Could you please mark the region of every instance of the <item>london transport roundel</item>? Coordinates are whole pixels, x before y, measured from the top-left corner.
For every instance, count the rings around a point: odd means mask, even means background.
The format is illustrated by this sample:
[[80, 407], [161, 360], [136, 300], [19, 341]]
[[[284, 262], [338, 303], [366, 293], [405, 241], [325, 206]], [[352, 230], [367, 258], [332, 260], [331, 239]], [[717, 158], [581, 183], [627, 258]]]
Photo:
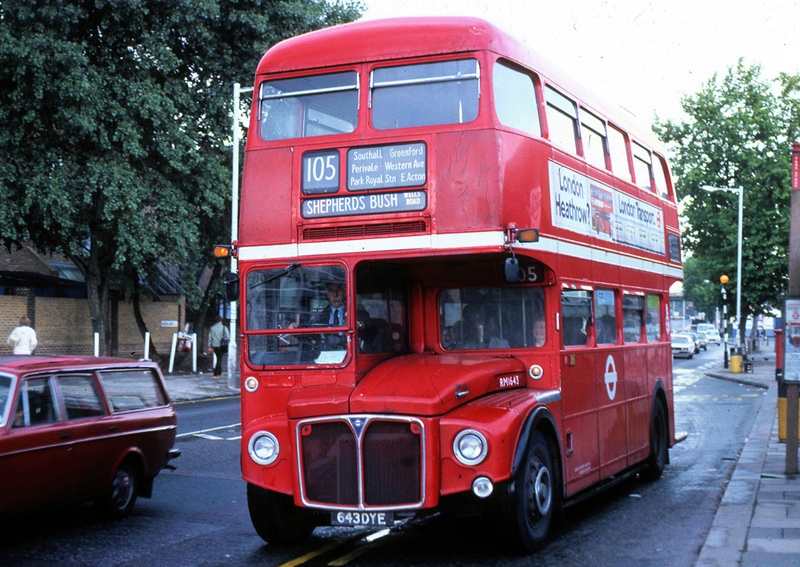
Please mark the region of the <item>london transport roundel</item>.
[[604, 377], [607, 392], [610, 400], [614, 400], [616, 394], [617, 380], [618, 379], [614, 359], [612, 355], [609, 355], [606, 361]]

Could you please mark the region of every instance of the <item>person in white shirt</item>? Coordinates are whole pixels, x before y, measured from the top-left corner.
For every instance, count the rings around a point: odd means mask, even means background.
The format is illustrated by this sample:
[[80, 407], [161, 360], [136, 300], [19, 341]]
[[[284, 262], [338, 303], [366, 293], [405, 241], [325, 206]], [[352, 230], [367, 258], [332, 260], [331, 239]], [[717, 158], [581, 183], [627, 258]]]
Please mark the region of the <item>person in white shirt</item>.
[[6, 342], [13, 347], [13, 354], [18, 355], [31, 355], [36, 348], [38, 344], [35, 330], [30, 327], [31, 320], [26, 316], [22, 316], [20, 320], [20, 325], [13, 330]]

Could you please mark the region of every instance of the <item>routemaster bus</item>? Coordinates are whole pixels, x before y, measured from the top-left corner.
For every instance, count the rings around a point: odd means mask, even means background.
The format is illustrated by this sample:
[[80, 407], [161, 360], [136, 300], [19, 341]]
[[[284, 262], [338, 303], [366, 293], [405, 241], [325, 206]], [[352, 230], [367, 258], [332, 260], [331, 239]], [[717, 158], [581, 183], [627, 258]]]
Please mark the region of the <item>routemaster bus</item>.
[[240, 302], [242, 463], [250, 516], [258, 535], [272, 543], [299, 543], [319, 525], [391, 526], [411, 516], [465, 506], [478, 510], [522, 551], [540, 548], [559, 510], [597, 489], [635, 474], [659, 478], [675, 441], [668, 288], [682, 277], [677, 205], [664, 154], [616, 108], [602, 103], [524, 45], [483, 19], [442, 17], [363, 21], [325, 29], [282, 41], [267, 51], [257, 67], [243, 170], [238, 237], [232, 248], [238, 259], [238, 276], [231, 283]]

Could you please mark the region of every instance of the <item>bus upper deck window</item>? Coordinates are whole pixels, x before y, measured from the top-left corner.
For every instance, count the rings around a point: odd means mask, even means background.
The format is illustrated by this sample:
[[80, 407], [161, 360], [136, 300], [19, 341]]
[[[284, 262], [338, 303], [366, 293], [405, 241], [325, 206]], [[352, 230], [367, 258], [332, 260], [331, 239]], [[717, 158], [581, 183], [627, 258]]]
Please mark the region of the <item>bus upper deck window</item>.
[[656, 191], [660, 196], [666, 199], [669, 199], [669, 194], [666, 169], [661, 157], [654, 154], [653, 157], [653, 169]]
[[518, 129], [537, 136], [541, 136], [541, 128], [539, 120], [537, 103], [533, 79], [528, 75], [497, 62], [494, 66], [493, 75], [493, 87], [495, 107], [498, 118], [503, 125]]
[[259, 94], [259, 113], [261, 138], [267, 141], [320, 136], [353, 132], [357, 124], [358, 108], [358, 77], [355, 70], [331, 74], [297, 77], [267, 81], [261, 84]]
[[632, 147], [635, 179], [638, 186], [649, 191], [653, 191], [651, 179], [651, 156], [650, 151], [646, 149], [642, 146], [635, 142], [632, 142]]
[[370, 82], [370, 102], [373, 126], [380, 130], [449, 124], [461, 124], [473, 121], [478, 117], [480, 75], [478, 61], [474, 59], [465, 59], [401, 66], [377, 68], [372, 71]]
[[548, 86], [545, 90], [545, 96], [547, 103], [546, 114], [549, 140], [572, 153], [577, 153], [577, 129], [577, 111], [575, 103], [560, 93]]
[[632, 181], [628, 158], [628, 151], [624, 133], [609, 124], [608, 133], [608, 141], [613, 173], [626, 181]]
[[602, 169], [606, 169], [606, 124], [599, 118], [585, 110], [581, 108], [581, 134], [584, 156], [587, 161], [591, 164]]

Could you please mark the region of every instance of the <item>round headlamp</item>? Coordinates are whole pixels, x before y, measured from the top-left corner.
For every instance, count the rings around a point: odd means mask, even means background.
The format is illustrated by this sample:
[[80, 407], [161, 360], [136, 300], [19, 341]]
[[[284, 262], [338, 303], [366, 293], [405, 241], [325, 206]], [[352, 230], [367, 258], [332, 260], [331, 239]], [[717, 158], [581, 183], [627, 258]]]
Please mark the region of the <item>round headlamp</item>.
[[460, 432], [456, 437], [453, 443], [453, 451], [455, 456], [460, 463], [469, 466], [473, 466], [479, 464], [485, 459], [488, 449], [488, 445], [485, 438], [479, 431], [468, 429]]
[[279, 455], [280, 448], [278, 440], [272, 433], [265, 431], [259, 431], [252, 436], [248, 445], [248, 453], [253, 461], [261, 465], [269, 465], [276, 461]]

